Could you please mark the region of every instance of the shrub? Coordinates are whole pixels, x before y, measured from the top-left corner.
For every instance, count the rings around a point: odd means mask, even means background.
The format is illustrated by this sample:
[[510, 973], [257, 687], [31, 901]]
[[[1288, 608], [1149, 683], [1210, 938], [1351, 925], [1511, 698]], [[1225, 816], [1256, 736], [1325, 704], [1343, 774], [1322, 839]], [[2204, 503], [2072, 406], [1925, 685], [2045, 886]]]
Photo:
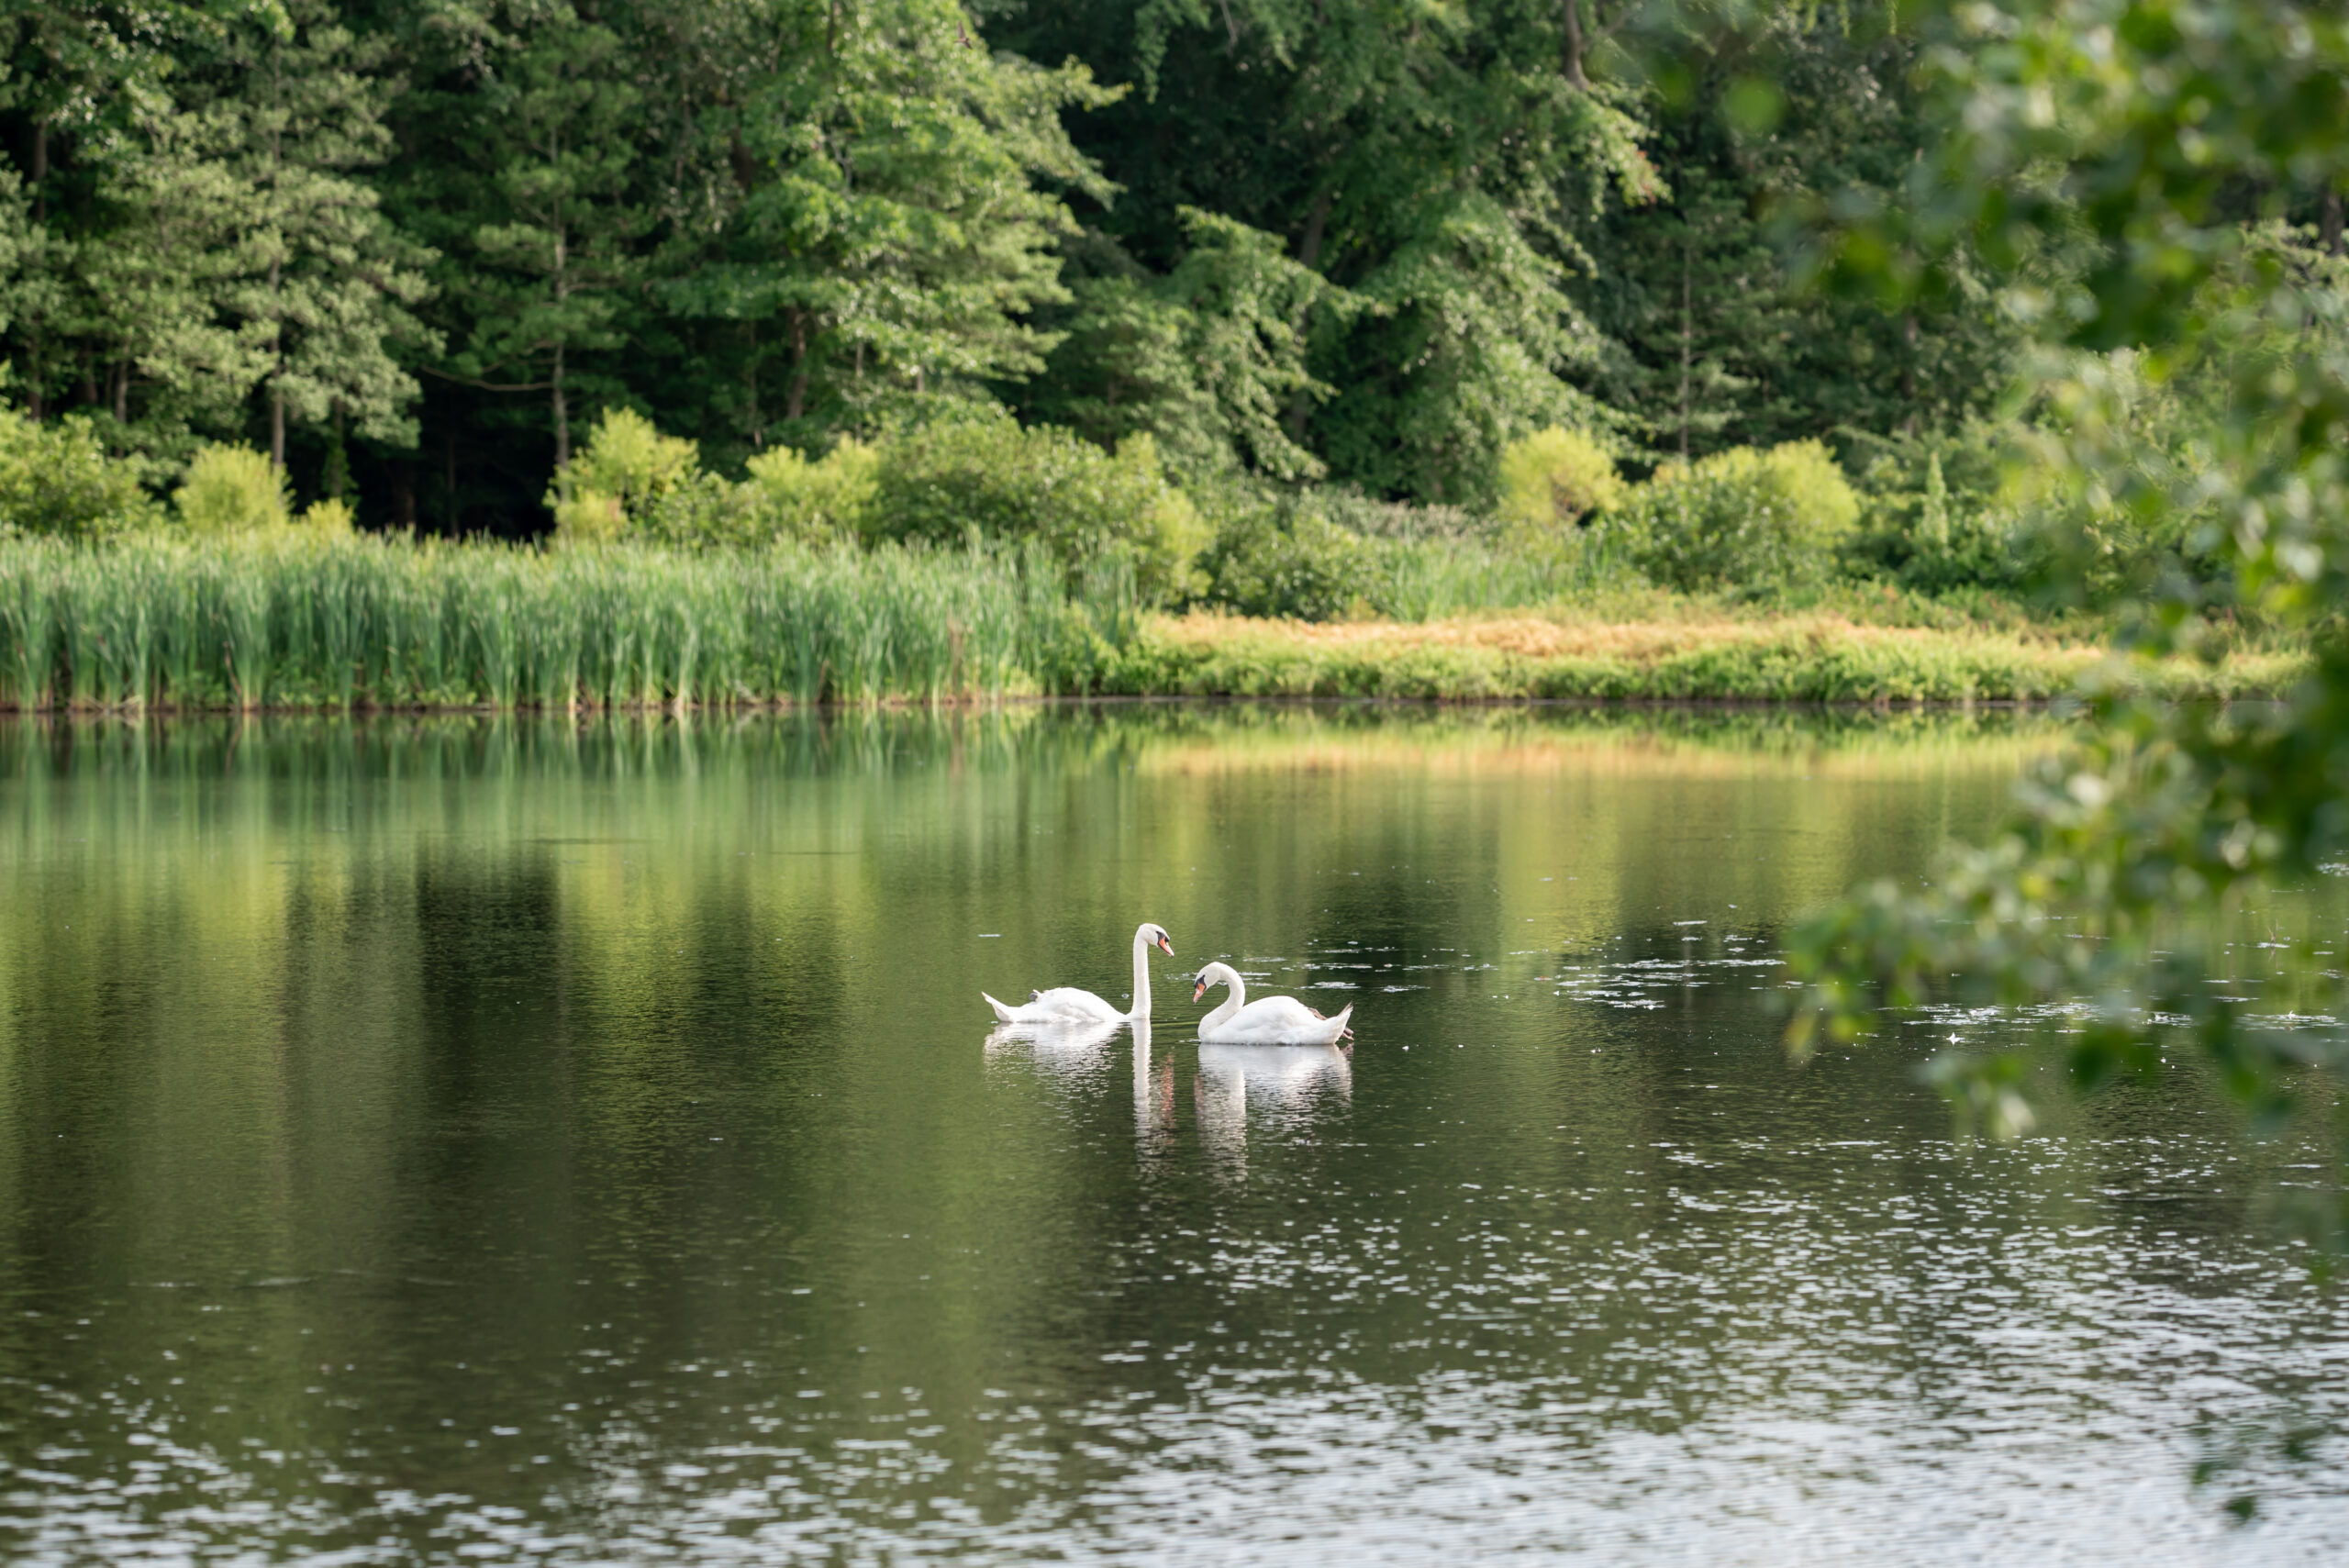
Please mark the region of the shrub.
[[1205, 598], [1244, 615], [1317, 621], [1341, 619], [1369, 589], [1371, 562], [1367, 547], [1358, 536], [1330, 521], [1313, 506], [1264, 499], [1230, 509], [1201, 562], [1209, 585]]
[[629, 518], [618, 497], [583, 486], [573, 488], [568, 496], [557, 495], [550, 497], [555, 522], [555, 542], [565, 546], [617, 540], [629, 531]]
[[128, 531], [152, 521], [156, 509], [129, 468], [108, 459], [86, 419], [72, 417], [50, 425], [14, 410], [0, 408], [0, 531], [85, 538]]
[[558, 539], [568, 544], [616, 539], [646, 520], [673, 492], [702, 481], [696, 441], [662, 435], [651, 420], [632, 409], [603, 410], [584, 446], [559, 473], [544, 501], [555, 516]]
[[211, 445], [195, 454], [173, 499], [183, 525], [197, 534], [225, 534], [281, 528], [288, 521], [289, 506], [284, 474], [260, 451], [242, 446]]
[[1021, 428], [1007, 412], [990, 406], [965, 410], [898, 433], [883, 444], [872, 516], [875, 532], [894, 539], [958, 542], [973, 533], [988, 539], [1035, 539], [1047, 546], [1073, 580], [1130, 572], [1144, 598], [1159, 603], [1189, 592], [1194, 584], [1193, 563], [1205, 531], [1190, 501], [1165, 475], [1151, 436], [1130, 436], [1110, 453], [1058, 427]]
[[874, 448], [846, 438], [823, 457], [812, 462], [798, 451], [783, 447], [750, 459], [747, 511], [763, 538], [820, 542], [854, 539], [876, 531], [881, 459]]
[[1953, 430], [1913, 436], [1879, 437], [1853, 431], [1867, 455], [1858, 468], [1863, 523], [1846, 549], [1854, 574], [1887, 577], [1923, 593], [1943, 594], [1967, 588], [2014, 589], [2032, 573], [2021, 513], [2005, 491], [2004, 469], [2014, 447], [2010, 429], [1976, 422]]
[[1500, 454], [1502, 517], [1529, 539], [1547, 541], [1559, 538], [1564, 529], [1620, 505], [1627, 491], [1611, 456], [1586, 433], [1553, 427], [1508, 444]]
[[1633, 564], [1654, 583], [1685, 590], [1782, 586], [1819, 582], [1832, 573], [1839, 546], [1854, 531], [1859, 502], [1834, 460], [1820, 442], [1809, 439], [1761, 450], [1741, 447], [1710, 455], [1691, 465], [1668, 463], [1630, 495], [1610, 521]]
[[315, 502], [302, 513], [299, 522], [302, 527], [315, 533], [327, 536], [346, 537], [353, 533], [355, 519], [351, 508], [339, 497], [330, 497]]
[[1452, 505], [1374, 499], [1347, 485], [1328, 485], [1309, 490], [1310, 506], [1331, 522], [1367, 541], [1441, 542], [1487, 539], [1496, 533], [1495, 518], [1466, 507]]

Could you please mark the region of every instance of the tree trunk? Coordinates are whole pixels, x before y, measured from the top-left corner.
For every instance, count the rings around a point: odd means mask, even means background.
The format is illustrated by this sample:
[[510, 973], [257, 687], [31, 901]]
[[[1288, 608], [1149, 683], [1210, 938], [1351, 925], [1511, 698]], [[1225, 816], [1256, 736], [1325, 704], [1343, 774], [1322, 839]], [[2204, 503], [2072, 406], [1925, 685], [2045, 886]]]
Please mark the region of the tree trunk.
[[1918, 424], [1915, 404], [1917, 395], [1916, 362], [1919, 328], [1917, 318], [1912, 314], [1905, 317], [1903, 326], [1904, 357], [1900, 378], [1902, 395], [1907, 407], [1902, 425], [1903, 430], [1913, 436]]
[[[558, 497], [566, 502], [570, 497], [567, 469], [572, 457], [564, 374], [565, 371], [564, 343], [559, 337], [554, 344], [551, 389], [551, 397], [555, 439], [556, 479]], [[554, 250], [553, 286], [558, 321], [568, 296], [567, 237], [560, 224], [560, 210], [558, 206]]]
[[747, 428], [754, 447], [763, 448], [763, 425], [761, 416], [759, 397], [759, 346], [758, 321], [754, 318], [743, 322], [746, 350], [744, 363], [744, 398]]
[[1309, 270], [1316, 268], [1319, 250], [1323, 244], [1328, 216], [1332, 203], [1333, 192], [1325, 187], [1316, 196], [1309, 211], [1299, 246], [1298, 256], [1299, 264]]
[[1691, 392], [1693, 352], [1693, 322], [1691, 281], [1693, 242], [1684, 235], [1682, 308], [1679, 395], [1680, 412], [1679, 455], [1684, 464], [1688, 461], [1690, 452]]
[[786, 396], [785, 420], [796, 424], [803, 416], [808, 379], [807, 325], [805, 314], [796, 309], [790, 313], [791, 337], [794, 352], [793, 369]]
[[347, 448], [345, 442], [344, 412], [340, 401], [337, 399], [332, 407], [331, 440], [320, 489], [328, 498], [347, 504], [350, 483]]
[[271, 380], [271, 462], [273, 470], [282, 475], [285, 471], [285, 411], [283, 385], [285, 365], [283, 354], [283, 317], [278, 308], [281, 280], [280, 261], [273, 257], [270, 265], [269, 284], [273, 313], [273, 366]]
[[[271, 384], [271, 462], [273, 472], [282, 477], [286, 473], [285, 449], [286, 416], [284, 389], [286, 368], [284, 341], [285, 333], [282, 292], [282, 255], [272, 254], [268, 277], [273, 356]], [[269, 52], [272, 117], [269, 153], [269, 179], [273, 224], [283, 223], [282, 183], [283, 151], [279, 128], [283, 125], [274, 113], [281, 106], [283, 82], [283, 42]], [[283, 229], [275, 237], [275, 243], [283, 248]]]
[[2338, 257], [2343, 254], [2343, 198], [2337, 190], [2328, 188], [2322, 197], [2320, 215], [2320, 232], [2322, 247], [2328, 254]]
[[[1309, 210], [1298, 250], [1298, 263], [1310, 271], [1316, 268], [1319, 251], [1324, 242], [1327, 220], [1333, 199], [1333, 191], [1325, 188], [1317, 194]], [[1284, 423], [1289, 439], [1301, 447], [1310, 409], [1307, 397], [1301, 392], [1285, 411]], [[1292, 327], [1301, 336], [1306, 326], [1300, 318]]]
[[130, 365], [128, 360], [117, 362], [113, 377], [112, 405], [114, 416], [118, 424], [128, 424], [128, 393], [130, 375]]
[[554, 427], [558, 492], [564, 500], [569, 498], [567, 468], [571, 459], [571, 444], [564, 373], [564, 347], [559, 342], [555, 345], [551, 379], [551, 409]]
[[1585, 39], [1579, 13], [1580, 0], [1561, 0], [1563, 27], [1561, 69], [1568, 83], [1577, 90], [1587, 91], [1589, 85], [1584, 68]]
[[[44, 185], [49, 165], [49, 123], [45, 117], [35, 122], [31, 168], [32, 202], [31, 217], [35, 227], [45, 223], [46, 210]], [[38, 422], [45, 414], [42, 370], [43, 336], [38, 320], [31, 324], [28, 340], [30, 371], [28, 401], [29, 416]]]

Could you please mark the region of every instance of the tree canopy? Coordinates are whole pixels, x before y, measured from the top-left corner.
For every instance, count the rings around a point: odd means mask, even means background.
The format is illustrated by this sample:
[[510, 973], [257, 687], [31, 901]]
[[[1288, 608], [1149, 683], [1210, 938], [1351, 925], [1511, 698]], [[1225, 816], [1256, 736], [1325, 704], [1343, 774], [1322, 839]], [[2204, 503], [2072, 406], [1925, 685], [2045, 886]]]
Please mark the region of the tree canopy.
[[635, 408], [729, 472], [778, 446], [814, 455], [943, 403], [985, 401], [1108, 444], [1144, 433], [1186, 477], [1341, 482], [1383, 499], [1492, 505], [1504, 446], [1554, 426], [1595, 431], [1631, 460], [1962, 419], [1993, 398], [2014, 341], [1985, 290], [1960, 283], [1887, 308], [1789, 287], [1776, 244], [1786, 214], [1848, 188], [1893, 191], [1925, 144], [1920, 30], [1870, 9], [1664, 17], [1601, 0], [1410, 7], [1200, 0], [274, 0], [232, 11], [136, 0], [8, 0], [0, 111], [0, 322], [12, 399], [35, 419], [86, 412], [111, 450], [167, 474], [203, 439], [247, 439], [277, 456], [303, 495], [351, 493], [364, 519], [456, 531], [535, 531], [550, 478], [598, 410]]

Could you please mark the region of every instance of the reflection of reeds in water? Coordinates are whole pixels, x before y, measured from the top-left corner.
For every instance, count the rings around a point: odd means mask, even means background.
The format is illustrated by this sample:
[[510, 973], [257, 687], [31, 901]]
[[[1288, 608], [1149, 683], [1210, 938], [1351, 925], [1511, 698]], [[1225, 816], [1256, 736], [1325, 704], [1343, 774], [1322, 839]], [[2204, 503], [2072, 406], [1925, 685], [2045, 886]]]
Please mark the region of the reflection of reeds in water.
[[2046, 710], [1828, 711], [1785, 708], [1491, 708], [1429, 714], [1265, 706], [1250, 715], [1225, 708], [1194, 728], [1167, 728], [1136, 750], [1136, 770], [1152, 773], [1215, 775], [1265, 772], [1386, 772], [1466, 777], [1574, 773], [1618, 776], [1890, 775], [1932, 773], [1954, 762], [2015, 768], [2058, 747], [2071, 728], [2065, 718]]
[[2046, 710], [1910, 711], [1654, 707], [1605, 708], [1525, 706], [1450, 708], [1247, 704], [1014, 706], [980, 708], [844, 708], [789, 715], [630, 713], [602, 716], [373, 715], [358, 721], [301, 714], [186, 717], [160, 727], [94, 714], [0, 718], [0, 773], [42, 774], [78, 753], [145, 774], [232, 766], [239, 751], [268, 755], [278, 773], [326, 782], [358, 770], [440, 780], [501, 776], [619, 780], [751, 768], [793, 776], [914, 776], [941, 766], [959, 774], [1012, 769], [1026, 776], [1112, 767], [1142, 776], [1396, 771], [1431, 775], [1508, 776], [1563, 772], [1681, 777], [1765, 773], [1887, 776], [1936, 773], [1953, 762], [2006, 770], [2059, 746], [2069, 725]]

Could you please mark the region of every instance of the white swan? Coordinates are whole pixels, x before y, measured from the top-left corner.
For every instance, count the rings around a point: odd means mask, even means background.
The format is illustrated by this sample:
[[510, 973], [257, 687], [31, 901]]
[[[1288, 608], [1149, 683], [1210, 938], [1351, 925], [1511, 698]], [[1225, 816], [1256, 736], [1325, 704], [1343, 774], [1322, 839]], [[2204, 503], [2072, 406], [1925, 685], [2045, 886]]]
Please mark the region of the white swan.
[[1145, 922], [1136, 929], [1133, 945], [1133, 1006], [1130, 1012], [1120, 1011], [1104, 998], [1083, 989], [1065, 987], [1032, 992], [1029, 1003], [1013, 1007], [983, 992], [983, 995], [1001, 1023], [1041, 1027], [1057, 1027], [1147, 1020], [1151, 1010], [1148, 951], [1154, 945], [1171, 956], [1174, 952], [1167, 932], [1153, 923]]
[[1247, 1003], [1243, 978], [1226, 962], [1210, 962], [1197, 975], [1193, 998], [1196, 1003], [1212, 984], [1225, 984], [1230, 988], [1227, 999], [1200, 1020], [1197, 1035], [1202, 1041], [1227, 1044], [1279, 1045], [1331, 1045], [1353, 1033], [1348, 1026], [1352, 1003], [1333, 1018], [1327, 1018], [1291, 996], [1275, 996]]

